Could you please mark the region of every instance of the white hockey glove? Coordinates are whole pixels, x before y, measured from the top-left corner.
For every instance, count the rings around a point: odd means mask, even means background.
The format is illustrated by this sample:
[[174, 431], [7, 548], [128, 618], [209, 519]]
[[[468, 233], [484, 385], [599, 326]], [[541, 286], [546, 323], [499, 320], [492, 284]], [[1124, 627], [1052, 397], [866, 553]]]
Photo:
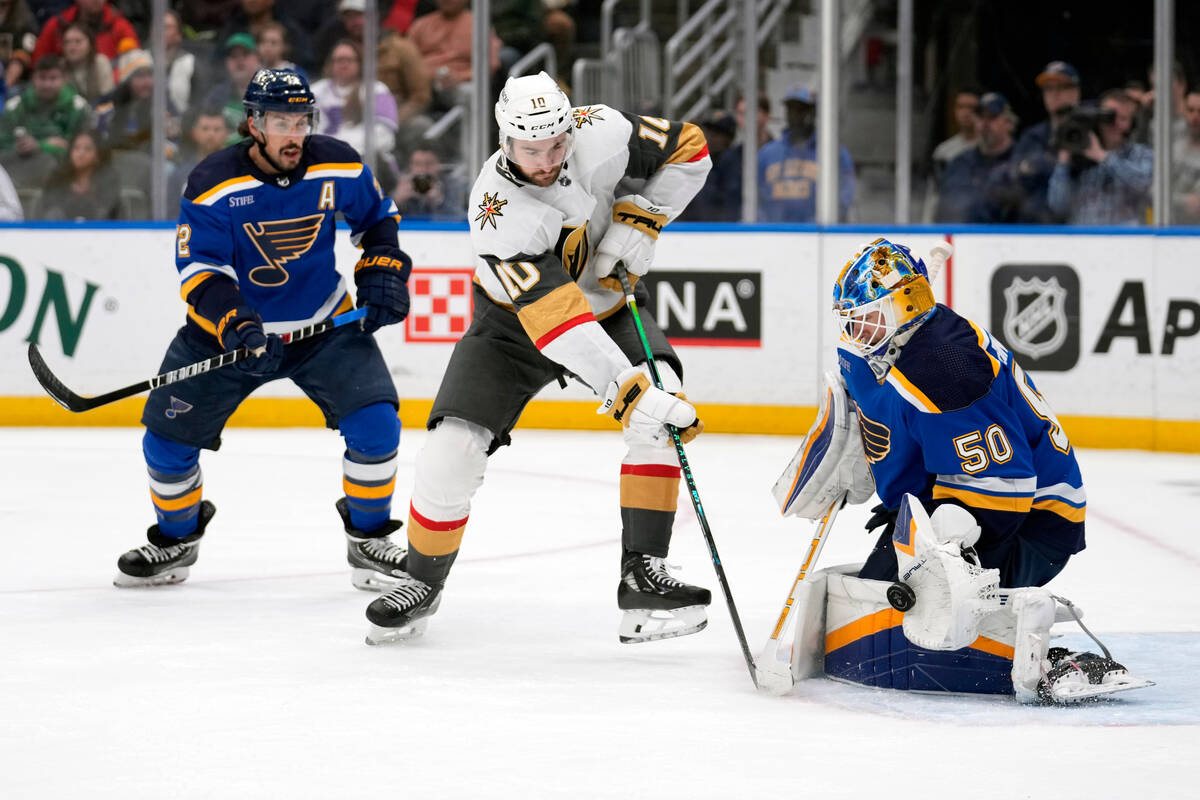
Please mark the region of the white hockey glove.
[[824, 374], [825, 389], [816, 419], [789, 464], [771, 490], [783, 516], [798, 516], [815, 520], [823, 517], [831, 503], [845, 493], [849, 504], [863, 503], [876, 491], [873, 476], [865, 457], [857, 414], [846, 391], [839, 373], [831, 371]]
[[695, 408], [682, 396], [677, 396], [652, 386], [646, 373], [639, 367], [631, 367], [622, 371], [607, 387], [603, 402], [596, 413], [610, 415], [625, 427], [635, 422], [643, 423], [647, 421], [660, 425], [670, 424], [678, 428], [682, 443], [688, 443], [703, 430], [703, 424], [698, 418]]
[[669, 219], [670, 209], [656, 206], [640, 195], [625, 195], [615, 200], [612, 213], [613, 221], [599, 243], [593, 261], [594, 272], [601, 285], [619, 292], [623, 291], [619, 281], [614, 274], [618, 262], [624, 263], [629, 274], [631, 286], [636, 283], [637, 279], [647, 273], [651, 265], [658, 236]]

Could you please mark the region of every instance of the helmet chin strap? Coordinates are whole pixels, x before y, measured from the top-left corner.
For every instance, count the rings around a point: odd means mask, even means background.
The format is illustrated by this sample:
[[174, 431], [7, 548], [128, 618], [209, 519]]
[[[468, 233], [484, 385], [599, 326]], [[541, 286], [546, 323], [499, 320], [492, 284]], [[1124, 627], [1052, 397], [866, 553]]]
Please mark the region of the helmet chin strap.
[[277, 173], [282, 174], [288, 171], [272, 158], [267, 151], [265, 134], [260, 141], [260, 139], [252, 135], [252, 138], [259, 153], [262, 157]]

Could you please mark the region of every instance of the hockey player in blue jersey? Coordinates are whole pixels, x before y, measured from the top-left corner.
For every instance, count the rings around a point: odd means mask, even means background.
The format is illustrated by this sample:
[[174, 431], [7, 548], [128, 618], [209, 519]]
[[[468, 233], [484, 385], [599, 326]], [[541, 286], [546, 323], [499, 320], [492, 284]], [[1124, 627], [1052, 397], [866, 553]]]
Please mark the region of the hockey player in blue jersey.
[[[1011, 688], [1021, 699], [1063, 702], [1147, 685], [1106, 656], [1049, 649], [1049, 630], [1062, 606], [1043, 587], [1084, 547], [1085, 490], [1071, 443], [1047, 402], [1010, 353], [983, 328], [935, 302], [925, 264], [902, 245], [879, 238], [850, 258], [835, 282], [832, 305], [841, 327], [837, 371], [826, 376], [826, 399], [811, 432], [775, 489], [783, 512], [816, 519], [837, 501], [864, 502], [875, 492], [881, 501], [867, 529], [884, 528], [856, 578], [865, 598], [875, 592], [903, 614], [901, 641], [881, 630], [841, 649], [825, 662], [841, 677], [863, 683], [944, 691], [981, 691], [985, 670], [975, 668], [970, 648], [989, 647], [1003, 674], [1011, 667]], [[921, 681], [942, 667], [941, 657], [928, 651], [956, 651], [952, 668], [928, 686]]]
[[[372, 334], [378, 327], [401, 322], [408, 313], [411, 260], [397, 245], [398, 214], [355, 149], [333, 138], [314, 135], [316, 102], [306, 80], [292, 70], [261, 69], [252, 79], [243, 98], [246, 115], [241, 131], [245, 139], [206, 158], [190, 174], [178, 218], [175, 257], [188, 317], [166, 351], [162, 372], [243, 346], [257, 356], [151, 392], [145, 406], [143, 448], [157, 523], [146, 532], [149, 543], [120, 556], [115, 584], [122, 587], [181, 583], [197, 559], [199, 543], [216, 512], [213, 503], [202, 498], [201, 449], [217, 450], [227, 420], [249, 394], [267, 382], [288, 377], [321, 409], [327, 425], [344, 438], [343, 495], [335, 504], [344, 526], [354, 586], [372, 591], [391, 585], [401, 573], [404, 550], [389, 539], [400, 523], [389, 518], [400, 430], [397, 392]], [[339, 327], [325, 335], [285, 346], [279, 334], [350, 310], [355, 305], [334, 263], [335, 215], [340, 212], [362, 254], [354, 269], [357, 305], [368, 308], [362, 324]]]

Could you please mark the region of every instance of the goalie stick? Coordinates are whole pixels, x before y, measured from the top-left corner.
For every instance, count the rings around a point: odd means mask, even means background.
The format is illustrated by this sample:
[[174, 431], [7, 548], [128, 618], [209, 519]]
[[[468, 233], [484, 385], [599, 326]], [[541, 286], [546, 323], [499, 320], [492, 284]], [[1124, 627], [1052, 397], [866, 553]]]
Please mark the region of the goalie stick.
[[[50, 370], [35, 343], [30, 343], [28, 350], [28, 359], [33, 372], [38, 381], [51, 398], [68, 411], [77, 413], [89, 410], [165, 385], [187, 380], [201, 374], [233, 364], [256, 354], [242, 348], [220, 354], [201, 361], [172, 370], [128, 386], [95, 396], [81, 396], [70, 389]], [[362, 307], [281, 335], [283, 342], [288, 344], [319, 335], [341, 326], [360, 320], [365, 316], [367, 308]]]
[[775, 626], [756, 663], [758, 674], [756, 685], [762, 690], [781, 695], [791, 690], [794, 682], [791, 669], [792, 645], [788, 644], [786, 660], [780, 658], [782, 651], [780, 643], [792, 619], [792, 612], [796, 590], [816, 561], [837, 515], [846, 502], [846, 494], [844, 493], [831, 503], [821, 520], [812, 540], [805, 558], [793, 583]]
[[[705, 514], [691, 469], [677, 427], [667, 424], [666, 428], [672, 437], [682, 472], [720, 585], [751, 677], [755, 687], [759, 686], [757, 672], [718, 552]], [[661, 390], [662, 384], [650, 345], [641, 321], [637, 305], [625, 265], [618, 262], [617, 273], [629, 308], [634, 320], [654, 386]]]

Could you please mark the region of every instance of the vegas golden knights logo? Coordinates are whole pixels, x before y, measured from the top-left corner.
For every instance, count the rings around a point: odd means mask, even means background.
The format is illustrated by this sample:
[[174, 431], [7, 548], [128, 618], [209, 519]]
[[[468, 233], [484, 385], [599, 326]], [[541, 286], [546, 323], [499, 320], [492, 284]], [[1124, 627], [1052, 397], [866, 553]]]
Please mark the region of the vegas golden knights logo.
[[583, 275], [588, 261], [591, 248], [587, 228], [586, 220], [581, 226], [563, 226], [555, 249], [565, 270], [575, 282]]
[[308, 252], [316, 240], [325, 217], [324, 213], [305, 217], [256, 223], [243, 223], [243, 228], [267, 263], [250, 269], [249, 279], [257, 285], [270, 287], [282, 285], [288, 281], [289, 274], [283, 265], [298, 259]]
[[870, 463], [877, 463], [883, 460], [890, 451], [890, 429], [885, 425], [870, 419], [865, 415], [860, 407], [858, 411], [858, 416], [866, 460]]

